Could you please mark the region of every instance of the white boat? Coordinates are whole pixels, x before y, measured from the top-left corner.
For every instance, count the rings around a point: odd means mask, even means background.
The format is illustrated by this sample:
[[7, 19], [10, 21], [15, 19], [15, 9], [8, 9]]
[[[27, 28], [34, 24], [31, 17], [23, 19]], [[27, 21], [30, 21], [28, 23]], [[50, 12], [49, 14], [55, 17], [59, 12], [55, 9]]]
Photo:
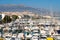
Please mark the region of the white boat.
[[32, 27], [31, 30], [37, 29], [38, 31], [39, 27]]
[[33, 32], [40, 32], [37, 30], [33, 30]]
[[35, 36], [39, 36], [41, 34], [37, 33], [32, 34]]

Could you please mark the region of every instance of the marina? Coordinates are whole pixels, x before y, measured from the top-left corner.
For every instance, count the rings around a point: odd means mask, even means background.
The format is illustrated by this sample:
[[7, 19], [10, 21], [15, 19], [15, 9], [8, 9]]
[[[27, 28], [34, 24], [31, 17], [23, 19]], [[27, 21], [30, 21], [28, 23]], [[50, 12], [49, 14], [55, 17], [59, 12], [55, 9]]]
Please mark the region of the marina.
[[[21, 17], [17, 19], [14, 21], [9, 22], [11, 23], [6, 23], [0, 24], [0, 39], [3, 40], [45, 40], [50, 39], [47, 37], [51, 37], [51, 40], [54, 38], [56, 40], [60, 40], [60, 35], [59, 37], [60, 33], [60, 21], [55, 19], [50, 16], [41, 16], [37, 14], [31, 14], [28, 12], [23, 12], [23, 14], [19, 16]], [[6, 13], [6, 12], [5, 11], [5, 13]], [[18, 11], [18, 13], [19, 13], [19, 12]], [[27, 13], [28, 13], [28, 14], [27, 15]]]

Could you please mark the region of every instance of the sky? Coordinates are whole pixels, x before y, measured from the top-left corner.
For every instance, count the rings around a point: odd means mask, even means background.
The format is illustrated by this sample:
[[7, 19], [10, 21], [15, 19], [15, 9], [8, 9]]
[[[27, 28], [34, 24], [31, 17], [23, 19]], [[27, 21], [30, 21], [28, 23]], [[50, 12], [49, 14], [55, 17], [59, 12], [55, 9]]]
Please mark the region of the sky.
[[28, 7], [39, 8], [52, 9], [54, 11], [60, 11], [60, 0], [0, 0], [0, 5], [10, 4], [23, 5]]

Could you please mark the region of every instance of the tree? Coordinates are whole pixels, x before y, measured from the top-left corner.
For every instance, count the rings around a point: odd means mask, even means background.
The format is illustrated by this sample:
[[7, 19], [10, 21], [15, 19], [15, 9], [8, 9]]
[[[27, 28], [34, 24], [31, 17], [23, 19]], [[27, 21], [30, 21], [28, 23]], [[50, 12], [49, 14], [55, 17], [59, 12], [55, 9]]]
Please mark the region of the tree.
[[0, 24], [2, 24], [2, 20], [0, 20]]
[[13, 20], [9, 17], [11, 16], [6, 15], [5, 16], [2, 21], [4, 23], [8, 23], [12, 21]]
[[24, 15], [24, 19], [25, 18], [29, 19], [31, 17], [28, 15]]
[[19, 18], [17, 15], [12, 15], [12, 20], [14, 21]]

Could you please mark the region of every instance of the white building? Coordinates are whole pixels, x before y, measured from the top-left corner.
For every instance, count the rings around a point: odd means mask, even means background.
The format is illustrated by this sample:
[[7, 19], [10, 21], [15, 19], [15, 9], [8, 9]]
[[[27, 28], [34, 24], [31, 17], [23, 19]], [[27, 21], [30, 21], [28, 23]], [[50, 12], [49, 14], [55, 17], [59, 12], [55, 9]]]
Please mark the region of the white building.
[[0, 14], [0, 19], [3, 19], [5, 16], [5, 14]]

